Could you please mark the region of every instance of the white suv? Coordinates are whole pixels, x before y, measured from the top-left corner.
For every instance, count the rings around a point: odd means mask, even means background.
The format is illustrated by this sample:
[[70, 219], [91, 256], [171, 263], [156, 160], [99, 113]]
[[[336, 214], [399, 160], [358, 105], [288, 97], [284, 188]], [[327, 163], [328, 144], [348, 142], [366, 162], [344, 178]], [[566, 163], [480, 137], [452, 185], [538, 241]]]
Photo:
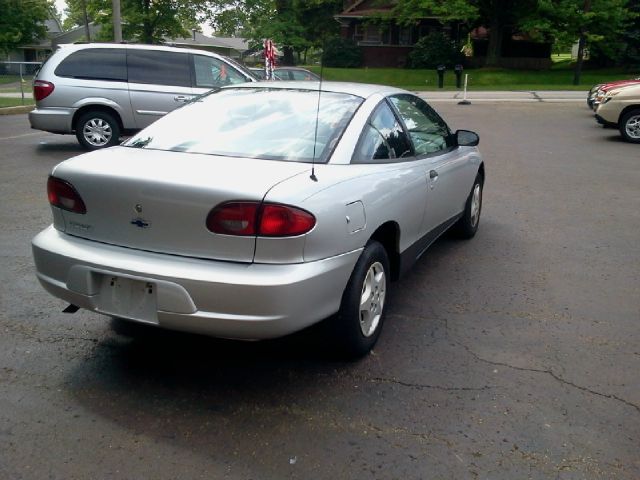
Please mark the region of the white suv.
[[120, 136], [139, 130], [198, 95], [220, 86], [256, 81], [249, 71], [229, 58], [202, 50], [142, 45], [104, 44], [64, 45], [47, 60], [35, 78], [33, 89], [37, 108], [28, 114], [32, 128], [55, 133], [69, 134], [75, 133], [80, 143], [88, 149], [97, 149], [117, 144]]

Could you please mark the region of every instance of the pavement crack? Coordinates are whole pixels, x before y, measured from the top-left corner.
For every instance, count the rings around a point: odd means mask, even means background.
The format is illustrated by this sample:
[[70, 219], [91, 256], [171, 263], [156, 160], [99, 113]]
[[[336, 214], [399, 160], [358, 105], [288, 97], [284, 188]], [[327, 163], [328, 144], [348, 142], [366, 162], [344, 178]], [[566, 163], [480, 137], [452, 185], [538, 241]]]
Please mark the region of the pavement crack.
[[543, 98], [539, 96], [538, 92], [534, 91], [531, 91], [531, 93], [534, 98], [540, 102], [544, 102], [544, 100]]
[[481, 357], [465, 345], [459, 342], [456, 342], [478, 361], [492, 365], [505, 367], [510, 369], [545, 374], [550, 376], [554, 379], [559, 382], [590, 394], [610, 399], [615, 400], [635, 409], [636, 411], [640, 413], [640, 405], [638, 405], [614, 394], [600, 392], [587, 387], [582, 386], [565, 379], [557, 374], [552, 369], [544, 369], [525, 367], [521, 367], [502, 362], [493, 361]]
[[359, 376], [361, 377], [355, 377], [371, 383], [386, 384], [394, 384], [409, 388], [412, 388], [420, 390], [425, 389], [432, 389], [444, 391], [483, 391], [495, 388], [494, 386], [487, 385], [480, 387], [450, 387], [439, 385], [423, 384], [403, 381], [395, 378], [373, 377]]

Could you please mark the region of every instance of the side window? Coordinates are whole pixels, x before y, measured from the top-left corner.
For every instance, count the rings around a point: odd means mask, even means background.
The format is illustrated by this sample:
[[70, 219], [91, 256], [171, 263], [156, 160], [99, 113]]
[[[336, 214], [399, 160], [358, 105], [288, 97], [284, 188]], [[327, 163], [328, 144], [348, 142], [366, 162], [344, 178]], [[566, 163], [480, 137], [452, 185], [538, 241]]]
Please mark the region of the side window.
[[388, 104], [384, 100], [374, 111], [371, 117], [365, 126], [353, 158], [354, 163], [384, 163], [389, 160], [411, 156], [412, 154], [410, 143], [407, 138], [405, 133]]
[[126, 58], [125, 49], [94, 49], [86, 49], [74, 52], [64, 59], [57, 67], [54, 72], [56, 76], [84, 79], [115, 81], [127, 81]]
[[234, 68], [217, 58], [200, 55], [193, 55], [193, 59], [195, 76], [195, 87], [206, 88], [220, 87], [226, 85], [242, 83], [247, 81], [245, 77]]
[[186, 53], [130, 49], [127, 58], [129, 77], [129, 82], [135, 83], [191, 87], [191, 80], [189, 62], [189, 55]]
[[273, 72], [273, 75], [276, 79], [285, 81], [290, 80], [289, 70], [279, 70]]
[[397, 109], [406, 126], [417, 156], [438, 152], [446, 149], [452, 145], [450, 131], [447, 125], [429, 105], [421, 99], [412, 95], [398, 95], [390, 98], [391, 102]]
[[296, 80], [309, 81], [314, 80], [311, 75], [306, 72], [297, 70], [291, 70], [291, 75], [295, 81]]

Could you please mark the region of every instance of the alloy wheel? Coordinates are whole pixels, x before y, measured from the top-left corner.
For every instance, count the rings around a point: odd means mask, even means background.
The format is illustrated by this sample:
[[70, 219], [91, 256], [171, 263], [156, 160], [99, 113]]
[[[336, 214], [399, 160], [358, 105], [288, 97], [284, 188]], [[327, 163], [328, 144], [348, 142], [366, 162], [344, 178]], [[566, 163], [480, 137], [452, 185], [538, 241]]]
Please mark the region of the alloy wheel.
[[380, 262], [375, 262], [369, 267], [363, 283], [360, 304], [360, 328], [363, 335], [368, 337], [374, 334], [380, 322], [382, 316], [386, 292], [386, 277], [384, 269]]

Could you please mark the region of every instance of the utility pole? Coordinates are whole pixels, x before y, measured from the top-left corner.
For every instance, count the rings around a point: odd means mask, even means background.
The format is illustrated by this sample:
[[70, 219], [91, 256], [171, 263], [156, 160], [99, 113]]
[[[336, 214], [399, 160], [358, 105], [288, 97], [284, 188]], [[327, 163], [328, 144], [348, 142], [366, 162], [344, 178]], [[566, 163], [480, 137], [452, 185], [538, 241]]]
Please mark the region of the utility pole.
[[89, 44], [91, 41], [90, 30], [89, 26], [88, 17], [87, 13], [86, 0], [82, 0], [81, 4], [83, 15], [85, 31], [86, 40]]
[[121, 19], [120, 0], [112, 0], [113, 12], [113, 19], [114, 43], [122, 43], [122, 30]]

